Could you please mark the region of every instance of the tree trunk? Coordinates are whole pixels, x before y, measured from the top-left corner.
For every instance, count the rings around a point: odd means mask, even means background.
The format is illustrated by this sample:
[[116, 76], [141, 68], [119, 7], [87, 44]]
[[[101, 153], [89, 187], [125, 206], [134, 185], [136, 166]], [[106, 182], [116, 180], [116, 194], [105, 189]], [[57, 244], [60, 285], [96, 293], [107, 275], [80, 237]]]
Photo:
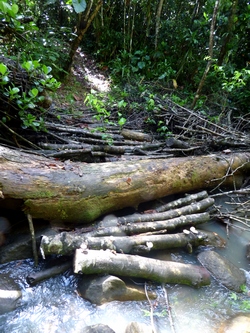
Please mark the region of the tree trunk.
[[199, 287], [210, 284], [210, 274], [206, 269], [200, 266], [196, 266], [189, 264], [184, 264], [176, 262], [170, 262], [136, 256], [114, 253], [110, 251], [101, 251], [91, 250], [83, 251], [79, 249], [75, 252], [74, 265], [74, 273], [92, 274], [101, 273], [142, 278], [151, 280], [162, 283], [176, 283], [190, 285], [197, 287]]
[[161, 21], [161, 16], [163, 4], [164, 0], [160, 0], [158, 6], [156, 15], [156, 19], [155, 36], [155, 50], [157, 49], [158, 45], [158, 37], [160, 29]]
[[[96, 164], [89, 164], [66, 161], [58, 161], [33, 154], [29, 154], [13, 150], [0, 146], [0, 198], [5, 199], [20, 199], [25, 212], [35, 218], [50, 220], [56, 219], [74, 223], [78, 222], [85, 223], [91, 222], [103, 215], [113, 211], [127, 207], [136, 207], [138, 204], [173, 194], [208, 188], [214, 188], [221, 185], [241, 185], [243, 180], [250, 168], [250, 153], [244, 153], [225, 155], [213, 155], [193, 157], [150, 160], [112, 162]], [[5, 207], [5, 200], [0, 200], [0, 206]]]
[[86, 33], [93, 20], [97, 14], [102, 5], [103, 1], [102, 0], [98, 0], [94, 9], [90, 14], [90, 10], [86, 9], [87, 12], [85, 17], [84, 15], [79, 23], [79, 25], [77, 33], [77, 37], [74, 39], [72, 43], [68, 61], [65, 68], [68, 73], [70, 69], [72, 64], [75, 53], [81, 42], [85, 33]]

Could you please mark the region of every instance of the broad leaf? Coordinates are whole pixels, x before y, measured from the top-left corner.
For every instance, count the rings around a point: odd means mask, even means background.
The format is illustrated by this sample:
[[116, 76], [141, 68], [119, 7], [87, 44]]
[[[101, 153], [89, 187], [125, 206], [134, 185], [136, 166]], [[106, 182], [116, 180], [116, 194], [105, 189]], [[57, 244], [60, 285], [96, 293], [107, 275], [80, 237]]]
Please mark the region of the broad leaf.
[[1, 11], [5, 14], [9, 11], [11, 11], [11, 7], [8, 3], [4, 1], [0, 1], [0, 11]]
[[74, 9], [77, 12], [75, 13], [80, 13], [84, 11], [86, 7], [86, 1], [84, 0], [72, 0], [72, 2]]
[[19, 9], [17, 4], [13, 4], [11, 7], [11, 12], [10, 13], [12, 17], [15, 17], [18, 12]]
[[0, 64], [0, 74], [4, 75], [7, 71], [7, 66], [5, 64], [1, 63]]

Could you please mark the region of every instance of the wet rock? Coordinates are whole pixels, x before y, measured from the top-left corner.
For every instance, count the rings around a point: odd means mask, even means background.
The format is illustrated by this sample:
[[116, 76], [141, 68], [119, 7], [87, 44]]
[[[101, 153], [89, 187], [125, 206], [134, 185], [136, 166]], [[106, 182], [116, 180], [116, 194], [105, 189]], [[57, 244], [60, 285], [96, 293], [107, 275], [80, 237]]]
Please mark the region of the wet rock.
[[[88, 300], [92, 303], [99, 305], [112, 301], [116, 300], [121, 301], [139, 301], [147, 299], [143, 288], [131, 286], [126, 285], [124, 281], [117, 277], [109, 275], [105, 276], [97, 277], [90, 276], [82, 278], [78, 283], [78, 291], [80, 295], [84, 298]], [[147, 292], [150, 298], [156, 298], [156, 294], [151, 292]]]
[[101, 324], [96, 324], [98, 325], [85, 326], [87, 327], [83, 328], [82, 333], [115, 333], [109, 326]]
[[[32, 245], [31, 238], [30, 234], [20, 234], [16, 235], [16, 239], [10, 243], [6, 245], [1, 247], [0, 252], [0, 264], [22, 259], [33, 258]], [[39, 231], [36, 231], [36, 237], [37, 247], [39, 248], [41, 237], [43, 235], [54, 235], [58, 232], [49, 228], [48, 229], [44, 229]]]
[[10, 224], [9, 220], [5, 217], [0, 216], [0, 246], [2, 246], [5, 242], [5, 234], [9, 232], [10, 228]]
[[152, 333], [152, 327], [142, 323], [134, 322], [132, 322], [128, 324], [126, 328], [125, 333]]
[[8, 232], [9, 232], [10, 227], [10, 223], [8, 219], [5, 217], [0, 216], [0, 231], [5, 233]]
[[16, 282], [7, 274], [0, 274], [0, 291], [1, 289], [0, 296], [0, 314], [2, 314], [15, 310], [18, 306], [18, 302], [22, 295], [20, 288]]
[[222, 324], [218, 331], [218, 333], [246, 333], [250, 332], [250, 314], [241, 314], [243, 315], [238, 315], [235, 317], [228, 320]]
[[198, 259], [204, 267], [208, 269], [215, 278], [219, 280], [221, 284], [222, 284], [229, 289], [238, 292], [242, 292], [241, 287], [242, 285], [246, 284], [246, 278], [244, 272], [238, 268], [229, 261], [221, 256], [217, 253], [213, 251], [204, 251], [198, 255]]

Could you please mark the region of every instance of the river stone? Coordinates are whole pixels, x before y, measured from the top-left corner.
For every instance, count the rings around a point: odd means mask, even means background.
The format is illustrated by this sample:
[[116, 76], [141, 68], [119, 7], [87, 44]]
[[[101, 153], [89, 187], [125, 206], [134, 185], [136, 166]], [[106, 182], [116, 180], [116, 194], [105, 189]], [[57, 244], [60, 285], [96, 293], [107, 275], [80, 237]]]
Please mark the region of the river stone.
[[0, 276], [0, 314], [2, 314], [15, 310], [18, 306], [18, 300], [22, 297], [22, 293], [17, 283], [7, 274], [1, 273]]
[[[110, 275], [105, 276], [100, 276], [96, 277], [86, 276], [79, 280], [78, 285], [78, 292], [80, 296], [88, 300], [92, 303], [99, 305], [112, 301], [116, 300], [121, 301], [141, 301], [147, 299], [143, 288], [131, 286], [127, 286], [124, 281], [117, 277]], [[149, 291], [148, 296], [153, 299], [157, 298], [156, 294]]]
[[[7, 263], [12, 261], [30, 258], [33, 258], [32, 245], [32, 243], [30, 233], [24, 234], [20, 234], [20, 233], [16, 235], [13, 235], [14, 240], [10, 243], [0, 248], [0, 264]], [[41, 239], [41, 236], [45, 235], [50, 236], [56, 235], [58, 232], [50, 228], [45, 228], [47, 229], [36, 230], [36, 239], [37, 247], [39, 247]]]
[[95, 325], [87, 326], [84, 328], [83, 329], [82, 333], [115, 333], [109, 326], [101, 324], [97, 324]]
[[250, 314], [240, 314], [233, 318], [229, 320], [228, 320], [222, 324], [218, 331], [218, 333], [246, 333], [250, 332]]
[[241, 287], [242, 285], [246, 284], [246, 278], [244, 272], [238, 268], [229, 261], [221, 256], [217, 253], [213, 251], [205, 251], [198, 254], [198, 259], [204, 267], [206, 267], [216, 279], [217, 279], [227, 288], [236, 292], [242, 292]]
[[0, 246], [4, 245], [5, 241], [5, 234], [9, 232], [10, 228], [10, 224], [9, 220], [5, 217], [0, 216]]
[[134, 322], [130, 322], [127, 326], [125, 332], [126, 333], [152, 333], [152, 327], [142, 323]]

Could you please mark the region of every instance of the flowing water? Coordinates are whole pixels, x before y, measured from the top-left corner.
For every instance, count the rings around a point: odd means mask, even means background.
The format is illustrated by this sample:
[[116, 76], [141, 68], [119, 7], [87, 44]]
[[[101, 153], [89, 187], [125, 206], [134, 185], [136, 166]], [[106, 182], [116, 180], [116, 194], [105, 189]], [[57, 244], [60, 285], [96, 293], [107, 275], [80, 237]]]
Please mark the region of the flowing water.
[[[141, 302], [111, 302], [100, 306], [96, 306], [78, 296], [76, 292], [77, 281], [78, 277], [68, 271], [64, 274], [40, 283], [32, 288], [26, 283], [26, 278], [34, 269], [33, 260], [25, 260], [10, 263], [0, 266], [1, 272], [9, 273], [21, 286], [23, 294], [19, 307], [14, 311], [0, 316], [0, 332], [7, 333], [60, 333], [80, 333], [85, 326], [100, 323], [108, 325], [117, 333], [124, 333], [127, 322], [136, 321], [151, 325], [150, 305], [147, 301]], [[170, 308], [166, 302], [166, 295], [160, 285], [153, 284], [149, 286], [158, 293], [158, 299], [152, 303], [154, 316], [154, 322], [158, 333], [165, 333], [172, 332], [169, 319], [169, 312], [171, 312], [176, 333], [216, 333], [221, 322], [235, 314], [249, 311], [250, 298], [241, 294], [235, 294], [228, 290], [213, 279], [211, 285], [197, 289], [186, 286], [174, 285], [166, 285]], [[245, 253], [245, 247], [250, 238], [250, 233], [232, 229], [230, 233], [230, 237], [226, 248], [217, 251], [236, 265], [248, 272], [250, 268]], [[163, 251], [150, 255], [156, 259], [168, 260], [170, 256], [172, 260], [189, 263], [197, 263], [195, 253], [191, 257], [185, 251]], [[210, 222], [203, 226], [204, 229], [213, 230], [225, 238], [227, 238], [225, 226], [214, 222]], [[42, 269], [42, 264], [34, 270]]]

